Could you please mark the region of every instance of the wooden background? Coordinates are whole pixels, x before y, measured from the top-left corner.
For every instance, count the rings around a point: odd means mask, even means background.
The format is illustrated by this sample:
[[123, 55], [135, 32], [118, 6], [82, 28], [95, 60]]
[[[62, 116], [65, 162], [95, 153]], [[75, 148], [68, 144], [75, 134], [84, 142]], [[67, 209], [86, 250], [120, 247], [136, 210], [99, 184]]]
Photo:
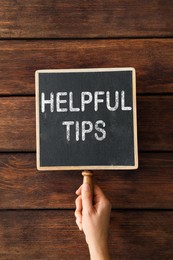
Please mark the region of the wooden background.
[[34, 72], [38, 69], [50, 69], [116, 67], [135, 67], [137, 72], [138, 135], [139, 139], [139, 169], [135, 171], [95, 171], [95, 180], [103, 189], [112, 203], [113, 207], [111, 218], [110, 241], [110, 250], [112, 259], [138, 259], [173, 259], [173, 37], [173, 2], [169, 0], [152, 0], [148, 1], [136, 0], [98, 0], [94, 1], [68, 0], [63, 1], [45, 0], [1, 0], [0, 7], [0, 259], [46, 259], [63, 259], [86, 260], [89, 256], [83, 233], [79, 232], [75, 223], [74, 212], [75, 191], [83, 180], [79, 171], [41, 172], [36, 171], [35, 142], [35, 109]]

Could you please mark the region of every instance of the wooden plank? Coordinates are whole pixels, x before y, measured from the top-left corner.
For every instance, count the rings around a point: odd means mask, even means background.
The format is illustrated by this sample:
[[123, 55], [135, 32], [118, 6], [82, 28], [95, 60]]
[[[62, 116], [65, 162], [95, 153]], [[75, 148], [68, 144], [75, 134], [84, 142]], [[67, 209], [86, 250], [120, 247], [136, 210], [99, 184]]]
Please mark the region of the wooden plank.
[[[83, 232], [80, 232], [75, 224], [74, 211], [61, 211], [57, 210], [51, 211], [31, 211], [0, 211], [0, 233], [1, 237], [0, 250], [0, 259], [40, 259], [44, 260], [49, 259], [76, 259], [80, 260], [89, 259], [89, 255]], [[154, 259], [172, 259], [173, 253], [173, 246], [172, 242], [173, 238], [173, 212], [163, 211], [150, 212], [146, 211], [130, 211], [126, 212], [120, 211], [112, 211], [109, 241], [111, 259]]]
[[[170, 123], [173, 121], [173, 96], [138, 96], [138, 105], [137, 109], [138, 113], [138, 128], [139, 150], [142, 151], [173, 151], [173, 124]], [[35, 101], [34, 97], [5, 97], [0, 99], [0, 136], [2, 137], [0, 140], [0, 151], [35, 151]]]
[[95, 1], [89, 0], [85, 2], [79, 0], [71, 1], [66, 0], [62, 1], [45, 0], [44, 3], [39, 0], [21, 0], [17, 1], [5, 0], [1, 0], [0, 23], [0, 37], [17, 38], [25, 37], [28, 38], [73, 38], [124, 37], [162, 37], [173, 36], [172, 26], [173, 22], [173, 6], [171, 1], [167, 0], [152, 0], [148, 2], [133, 0], [129, 1], [125, 0], [120, 1], [116, 0], [111, 1], [102, 0], [104, 1]]
[[0, 146], [0, 150], [3, 151], [19, 150], [26, 151], [35, 150], [35, 103], [33, 97], [14, 97], [10, 98], [1, 98], [0, 105], [0, 119], [1, 117], [0, 126], [0, 133], [1, 137]]
[[148, 151], [173, 151], [173, 124], [170, 123], [173, 122], [173, 96], [159, 96], [151, 97], [147, 96], [145, 97], [138, 97], [137, 101], [138, 105], [137, 109], [138, 117], [138, 130], [139, 150]]
[[[52, 172], [54, 171], [38, 172], [36, 169], [36, 158], [34, 153], [8, 153], [2, 154], [1, 152], [0, 157], [0, 209], [18, 209], [33, 208], [37, 209], [44, 208], [73, 208], [75, 207], [74, 203], [76, 198], [75, 191], [82, 183], [82, 178], [81, 171], [64, 171]], [[112, 203], [113, 208], [152, 208], [156, 209], [160, 208], [169, 209], [173, 209], [173, 181], [172, 177], [173, 167], [173, 153], [139, 153], [139, 169], [134, 171], [94, 171], [94, 180], [103, 190]]]
[[28, 95], [35, 93], [34, 79], [35, 71], [38, 69], [50, 69], [85, 68], [132, 67], [136, 67], [137, 77], [137, 93], [173, 93], [173, 75], [172, 71], [173, 63], [173, 39], [147, 39], [143, 40], [110, 40], [60, 41], [0, 41], [0, 69], [1, 73], [0, 84], [0, 95]]

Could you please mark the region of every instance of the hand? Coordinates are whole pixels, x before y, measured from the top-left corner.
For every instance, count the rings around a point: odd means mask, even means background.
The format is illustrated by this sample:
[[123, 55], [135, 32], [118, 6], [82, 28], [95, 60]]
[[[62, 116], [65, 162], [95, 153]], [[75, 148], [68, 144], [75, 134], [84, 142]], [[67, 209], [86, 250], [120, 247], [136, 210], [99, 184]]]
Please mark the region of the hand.
[[109, 201], [105, 196], [101, 189], [96, 185], [94, 185], [93, 198], [92, 195], [91, 188], [88, 183], [84, 183], [76, 192], [78, 196], [75, 202], [76, 204], [76, 209], [75, 214], [76, 218], [76, 222], [80, 230], [81, 230], [85, 233], [86, 241], [88, 245], [90, 253], [91, 259], [96, 260], [106, 260], [110, 259], [108, 251], [108, 235], [110, 216], [111, 209], [111, 205]]

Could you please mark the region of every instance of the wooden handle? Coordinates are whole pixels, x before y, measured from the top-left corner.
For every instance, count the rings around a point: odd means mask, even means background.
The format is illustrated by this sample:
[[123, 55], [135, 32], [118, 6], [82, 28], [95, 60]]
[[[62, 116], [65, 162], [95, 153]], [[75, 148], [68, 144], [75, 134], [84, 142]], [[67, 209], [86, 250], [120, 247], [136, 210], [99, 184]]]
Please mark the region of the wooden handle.
[[92, 180], [93, 172], [91, 171], [86, 170], [82, 172], [83, 178], [83, 183], [88, 183], [90, 186], [92, 194], [92, 198], [93, 196], [93, 178]]

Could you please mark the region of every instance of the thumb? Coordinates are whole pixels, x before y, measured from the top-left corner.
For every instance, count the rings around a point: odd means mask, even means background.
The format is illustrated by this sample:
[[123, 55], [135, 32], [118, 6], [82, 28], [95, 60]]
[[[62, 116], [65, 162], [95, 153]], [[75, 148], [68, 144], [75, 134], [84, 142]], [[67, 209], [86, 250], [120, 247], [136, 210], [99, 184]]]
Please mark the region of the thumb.
[[93, 208], [92, 199], [93, 201], [92, 195], [91, 188], [89, 184], [90, 183], [83, 183], [82, 188], [82, 201], [83, 211], [87, 212], [91, 212]]

